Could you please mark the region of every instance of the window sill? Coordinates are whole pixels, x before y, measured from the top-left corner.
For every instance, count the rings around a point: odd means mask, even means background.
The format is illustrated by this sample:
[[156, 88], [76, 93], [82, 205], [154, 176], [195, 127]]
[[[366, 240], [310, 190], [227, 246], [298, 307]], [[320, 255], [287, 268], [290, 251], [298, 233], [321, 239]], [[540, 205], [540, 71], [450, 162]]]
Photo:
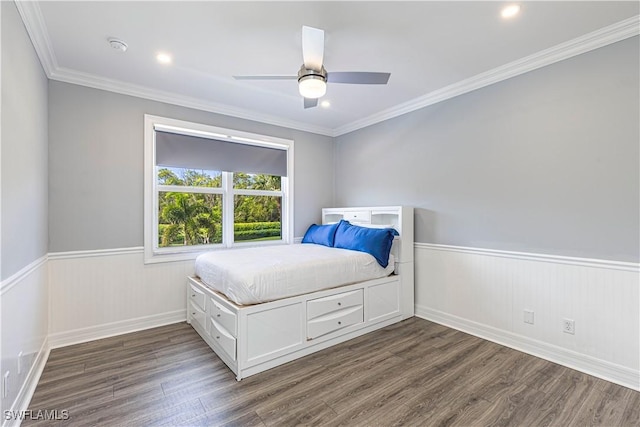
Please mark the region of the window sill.
[[193, 249], [188, 249], [173, 251], [155, 251], [152, 249], [148, 250], [145, 247], [145, 264], [151, 264], [171, 262], [176, 262], [194, 260], [199, 255], [207, 252], [223, 250], [231, 250], [245, 248], [275, 246], [285, 245], [289, 243], [282, 240], [276, 241], [250, 242], [243, 242], [235, 243], [233, 247], [228, 247], [221, 245], [209, 246], [205, 248]]

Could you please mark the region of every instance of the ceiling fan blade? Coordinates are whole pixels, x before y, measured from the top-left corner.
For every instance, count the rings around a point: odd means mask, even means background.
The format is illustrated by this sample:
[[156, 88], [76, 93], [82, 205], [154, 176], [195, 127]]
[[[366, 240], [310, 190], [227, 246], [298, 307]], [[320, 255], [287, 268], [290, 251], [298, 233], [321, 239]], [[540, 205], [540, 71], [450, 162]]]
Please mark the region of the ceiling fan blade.
[[243, 75], [239, 76], [233, 76], [234, 79], [239, 80], [297, 80], [298, 78], [297, 76], [287, 75]]
[[320, 29], [312, 28], [314, 27], [302, 26], [302, 40], [303, 62], [306, 69], [310, 69], [318, 72], [322, 69], [324, 49], [324, 31]]
[[329, 72], [327, 76], [327, 81], [333, 83], [362, 84], [387, 84], [387, 83], [391, 73], [371, 72]]
[[316, 98], [304, 98], [304, 109], [316, 107], [318, 104], [318, 99]]

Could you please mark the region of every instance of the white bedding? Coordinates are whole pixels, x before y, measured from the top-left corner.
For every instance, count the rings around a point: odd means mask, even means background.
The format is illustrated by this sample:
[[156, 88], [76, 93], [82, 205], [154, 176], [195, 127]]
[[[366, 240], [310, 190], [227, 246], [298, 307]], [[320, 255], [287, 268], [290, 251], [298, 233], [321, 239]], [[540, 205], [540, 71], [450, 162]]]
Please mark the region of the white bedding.
[[394, 260], [391, 254], [388, 267], [383, 269], [372, 256], [366, 253], [311, 244], [288, 245], [225, 250], [207, 252], [197, 257], [194, 270], [201, 281], [213, 289], [224, 294], [230, 300], [241, 305], [260, 303], [364, 281], [387, 276], [394, 271]]

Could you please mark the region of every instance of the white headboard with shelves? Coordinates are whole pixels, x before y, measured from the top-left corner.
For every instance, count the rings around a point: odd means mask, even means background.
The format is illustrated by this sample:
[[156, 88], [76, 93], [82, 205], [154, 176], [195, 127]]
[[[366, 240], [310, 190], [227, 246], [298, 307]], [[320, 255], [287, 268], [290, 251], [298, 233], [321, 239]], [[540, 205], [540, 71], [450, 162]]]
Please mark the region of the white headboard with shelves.
[[343, 219], [355, 225], [376, 228], [393, 228], [399, 233], [400, 241], [399, 253], [394, 253], [400, 263], [409, 262], [413, 262], [414, 231], [413, 224], [413, 208], [406, 206], [386, 206], [384, 207], [359, 207], [337, 208], [326, 208], [322, 209], [322, 223], [327, 224], [336, 223]]
[[[394, 228], [399, 234], [399, 238], [394, 243], [393, 253], [396, 258], [396, 274], [400, 275], [403, 283], [402, 289], [414, 289], [414, 217], [413, 207], [403, 206], [385, 206], [381, 207], [360, 207], [326, 208], [322, 209], [322, 224], [336, 223], [344, 219], [355, 225], [377, 228]], [[403, 316], [408, 317], [413, 316], [414, 310], [414, 291], [404, 292], [401, 298]]]

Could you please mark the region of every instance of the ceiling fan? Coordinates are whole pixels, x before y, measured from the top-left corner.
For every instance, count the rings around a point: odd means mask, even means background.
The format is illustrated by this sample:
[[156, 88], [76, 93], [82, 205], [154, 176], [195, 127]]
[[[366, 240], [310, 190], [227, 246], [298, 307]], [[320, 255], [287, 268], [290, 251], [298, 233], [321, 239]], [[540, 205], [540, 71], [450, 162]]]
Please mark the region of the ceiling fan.
[[302, 42], [303, 64], [296, 75], [252, 75], [232, 76], [237, 80], [290, 80], [297, 79], [300, 93], [304, 98], [304, 108], [317, 107], [318, 99], [326, 93], [326, 83], [362, 84], [387, 84], [391, 73], [373, 72], [329, 72], [323, 67], [324, 44], [324, 31], [313, 27], [302, 26]]

